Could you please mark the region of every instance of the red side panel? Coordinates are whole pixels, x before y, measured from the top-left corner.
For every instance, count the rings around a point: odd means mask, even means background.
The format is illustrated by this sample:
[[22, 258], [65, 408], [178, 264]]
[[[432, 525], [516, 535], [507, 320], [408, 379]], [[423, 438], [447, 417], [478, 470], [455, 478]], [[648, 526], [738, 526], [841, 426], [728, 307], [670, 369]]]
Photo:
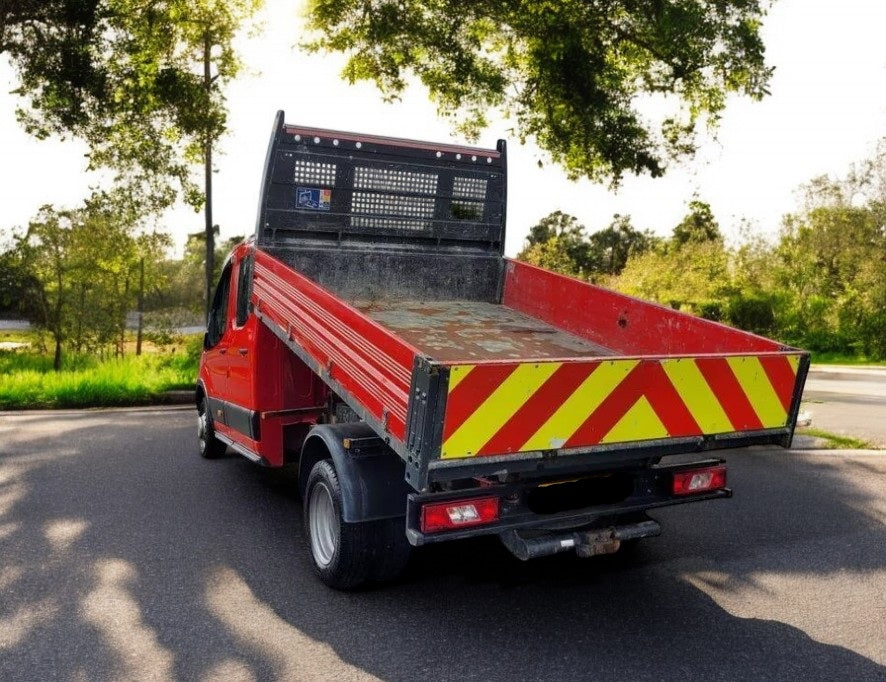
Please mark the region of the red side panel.
[[620, 355], [653, 355], [657, 356], [770, 352], [784, 350], [783, 346], [771, 340], [673, 310], [664, 306], [646, 302], [520, 262], [507, 259], [503, 298], [504, 305], [613, 350]]
[[405, 427], [412, 370], [417, 350], [323, 288], [262, 251], [256, 249], [253, 291], [253, 299], [257, 312], [286, 333], [302, 350], [306, 360], [315, 370], [340, 388], [345, 398], [351, 397], [381, 424], [387, 424], [387, 431], [400, 441], [405, 440]]

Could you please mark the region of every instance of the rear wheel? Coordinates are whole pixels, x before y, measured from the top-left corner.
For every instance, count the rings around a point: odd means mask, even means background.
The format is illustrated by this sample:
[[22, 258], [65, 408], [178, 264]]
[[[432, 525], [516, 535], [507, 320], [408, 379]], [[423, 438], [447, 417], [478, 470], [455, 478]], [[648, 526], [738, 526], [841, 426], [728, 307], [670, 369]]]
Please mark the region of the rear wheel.
[[220, 457], [226, 450], [226, 445], [217, 439], [215, 435], [211, 413], [209, 410], [207, 398], [203, 397], [198, 406], [198, 437], [201, 456], [208, 459]]
[[343, 521], [341, 487], [332, 460], [322, 460], [315, 464], [308, 478], [304, 498], [304, 517], [305, 529], [315, 572], [326, 585], [341, 590], [354, 589], [373, 581], [386, 582], [401, 576], [409, 557], [410, 547], [406, 539], [403, 519], [386, 519], [377, 521], [350, 523]]

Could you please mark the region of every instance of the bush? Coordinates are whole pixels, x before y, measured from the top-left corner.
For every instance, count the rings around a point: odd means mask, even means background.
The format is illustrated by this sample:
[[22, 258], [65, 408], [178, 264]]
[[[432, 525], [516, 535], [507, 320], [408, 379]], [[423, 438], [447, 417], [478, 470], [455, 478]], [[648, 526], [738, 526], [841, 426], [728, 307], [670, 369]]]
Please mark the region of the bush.
[[713, 321], [720, 322], [724, 322], [723, 304], [719, 301], [707, 301], [697, 304], [698, 315], [703, 318]]
[[731, 297], [726, 304], [726, 315], [730, 324], [741, 329], [765, 336], [772, 334], [776, 328], [776, 320], [774, 298], [771, 294], [742, 294]]

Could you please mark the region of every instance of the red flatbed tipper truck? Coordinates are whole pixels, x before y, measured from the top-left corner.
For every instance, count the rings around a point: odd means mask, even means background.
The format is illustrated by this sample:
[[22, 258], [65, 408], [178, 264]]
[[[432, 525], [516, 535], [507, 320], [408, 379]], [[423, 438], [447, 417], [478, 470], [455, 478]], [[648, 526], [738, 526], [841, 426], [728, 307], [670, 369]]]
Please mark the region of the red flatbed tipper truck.
[[[413, 546], [494, 533], [521, 560], [569, 550], [585, 556], [616, 551], [621, 543], [659, 534], [660, 526], [645, 513], [662, 506], [730, 497], [724, 460], [704, 452], [757, 444], [790, 445], [809, 362], [806, 352], [503, 257], [506, 195], [505, 143], [492, 150], [315, 129], [285, 124], [279, 111], [267, 154], [255, 235], [234, 249], [224, 266], [210, 314], [196, 395], [202, 455], [216, 457], [228, 446], [259, 464], [297, 467], [308, 540], [316, 572], [327, 585], [343, 589], [398, 576]], [[696, 455], [671, 465], [666, 455]]]

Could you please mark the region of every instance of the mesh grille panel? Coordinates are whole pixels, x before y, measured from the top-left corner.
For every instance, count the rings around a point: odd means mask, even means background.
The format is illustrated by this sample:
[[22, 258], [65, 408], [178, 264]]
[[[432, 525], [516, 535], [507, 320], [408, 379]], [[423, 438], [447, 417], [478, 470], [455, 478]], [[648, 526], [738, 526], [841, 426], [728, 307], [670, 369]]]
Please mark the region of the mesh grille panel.
[[466, 201], [459, 201], [453, 200], [450, 206], [453, 219], [478, 222], [482, 220], [484, 212], [484, 205], [482, 202]]
[[433, 195], [437, 193], [438, 174], [426, 173], [355, 166], [354, 188], [380, 191], [399, 192]]
[[336, 164], [332, 163], [325, 163], [301, 160], [295, 160], [294, 181], [297, 183], [309, 183], [327, 187], [333, 187], [335, 183], [336, 171]]
[[453, 182], [453, 196], [474, 199], [485, 200], [487, 188], [487, 179], [483, 178], [456, 176]]
[[425, 231], [429, 225], [423, 221], [393, 218], [369, 217], [351, 216], [351, 225], [354, 227], [380, 229], [403, 229], [417, 231]]
[[396, 195], [376, 194], [354, 191], [352, 199], [352, 212], [358, 214], [397, 216], [428, 219], [433, 217], [435, 202], [433, 198]]

